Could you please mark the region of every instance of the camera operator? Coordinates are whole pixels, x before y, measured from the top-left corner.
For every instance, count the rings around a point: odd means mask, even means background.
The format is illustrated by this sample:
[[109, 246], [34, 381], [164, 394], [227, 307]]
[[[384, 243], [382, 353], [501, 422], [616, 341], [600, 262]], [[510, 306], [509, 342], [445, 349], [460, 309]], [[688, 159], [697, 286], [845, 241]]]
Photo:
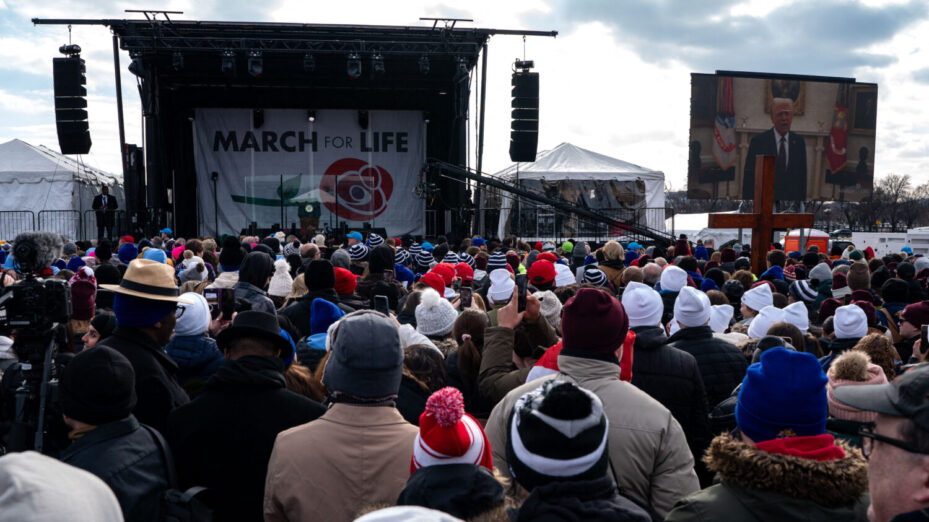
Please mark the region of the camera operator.
[[173, 270], [169, 265], [145, 259], [136, 259], [130, 263], [119, 285], [105, 284], [100, 286], [115, 293], [113, 308], [117, 325], [111, 336], [100, 342], [97, 346], [107, 346], [124, 355], [130, 362], [135, 372], [137, 401], [133, 413], [141, 423], [151, 426], [160, 431], [164, 430], [168, 414], [174, 409], [190, 401], [188, 396], [176, 382], [177, 364], [167, 356], [163, 348], [171, 339], [177, 319], [178, 303], [193, 304], [179, 298]]

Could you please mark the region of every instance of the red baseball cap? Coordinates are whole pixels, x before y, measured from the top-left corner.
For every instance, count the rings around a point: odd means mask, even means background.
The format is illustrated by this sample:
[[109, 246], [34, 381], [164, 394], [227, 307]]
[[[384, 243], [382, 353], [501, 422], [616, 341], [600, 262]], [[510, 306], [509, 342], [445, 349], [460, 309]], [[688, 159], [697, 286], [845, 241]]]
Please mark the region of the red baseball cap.
[[421, 277], [420, 281], [428, 285], [439, 293], [440, 296], [444, 296], [445, 287], [444, 282], [442, 276], [434, 272], [428, 272]]
[[537, 260], [529, 267], [528, 274], [529, 281], [536, 285], [549, 283], [555, 280], [556, 275], [556, 271], [552, 262], [545, 260]]
[[470, 265], [464, 262], [461, 262], [455, 265], [455, 270], [458, 276], [464, 281], [473, 281], [474, 277], [474, 272]]
[[543, 260], [548, 261], [552, 263], [557, 263], [559, 259], [558, 259], [557, 255], [551, 252], [545, 252], [540, 254], [536, 257], [536, 261]]
[[439, 263], [430, 271], [439, 275], [442, 279], [444, 283], [444, 286], [451, 286], [457, 275], [455, 265], [448, 263]]

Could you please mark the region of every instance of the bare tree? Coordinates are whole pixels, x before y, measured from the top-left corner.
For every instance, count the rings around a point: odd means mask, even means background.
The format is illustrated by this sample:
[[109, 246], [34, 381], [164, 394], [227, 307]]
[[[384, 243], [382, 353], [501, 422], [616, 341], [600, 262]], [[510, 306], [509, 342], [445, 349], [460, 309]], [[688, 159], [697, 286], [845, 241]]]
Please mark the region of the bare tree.
[[902, 209], [900, 203], [909, 197], [911, 183], [909, 175], [889, 174], [879, 180], [875, 188], [875, 194], [879, 190], [883, 193], [885, 206], [882, 213], [887, 217], [889, 224], [893, 227], [897, 226], [898, 218], [901, 214]]

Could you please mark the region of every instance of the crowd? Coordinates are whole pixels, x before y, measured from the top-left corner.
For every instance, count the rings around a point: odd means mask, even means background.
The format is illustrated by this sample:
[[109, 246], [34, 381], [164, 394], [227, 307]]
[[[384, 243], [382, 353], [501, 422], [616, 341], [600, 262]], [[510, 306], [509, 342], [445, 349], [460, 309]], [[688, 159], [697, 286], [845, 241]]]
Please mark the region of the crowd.
[[[739, 244], [722, 248], [681, 238], [667, 250], [631, 242], [525, 242], [516, 238], [419, 241], [352, 232], [339, 245], [320, 234], [307, 242], [281, 232], [265, 237], [179, 238], [166, 228], [157, 238], [63, 242], [58, 259], [36, 275], [67, 282], [73, 309], [54, 363], [60, 382], [43, 454], [27, 451], [0, 456], [0, 520], [164, 520], [171, 491], [195, 493], [214, 520], [325, 521], [450, 520], [484, 521], [529, 520], [929, 520], [929, 373], [922, 327], [929, 324], [929, 259], [905, 249], [881, 258], [866, 250], [787, 252], [776, 242], [766, 254], [766, 271], [751, 273], [750, 252]], [[25, 368], [15, 340], [0, 336], [0, 414], [12, 421]], [[2, 244], [3, 290], [24, 278], [10, 244]]]

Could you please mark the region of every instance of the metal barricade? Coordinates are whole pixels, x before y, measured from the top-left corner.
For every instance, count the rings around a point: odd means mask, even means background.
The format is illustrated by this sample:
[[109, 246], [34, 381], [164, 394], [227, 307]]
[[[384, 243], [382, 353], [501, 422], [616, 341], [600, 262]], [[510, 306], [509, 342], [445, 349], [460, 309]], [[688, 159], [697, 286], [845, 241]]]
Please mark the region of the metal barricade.
[[32, 211], [24, 210], [8, 210], [6, 211], [0, 211], [0, 239], [7, 241], [12, 241], [19, 233], [27, 231], [36, 230], [35, 215]]
[[80, 212], [75, 210], [44, 210], [39, 212], [38, 217], [38, 229], [42, 231], [56, 233], [64, 236], [71, 240], [81, 238], [83, 230], [81, 225], [82, 221]]
[[[89, 240], [98, 239], [98, 235], [96, 214], [96, 210], [85, 210], [82, 219], [82, 239]], [[113, 215], [112, 239], [120, 237], [130, 233], [130, 228], [126, 211], [124, 210], [111, 211]], [[134, 238], [137, 240], [141, 238]]]

